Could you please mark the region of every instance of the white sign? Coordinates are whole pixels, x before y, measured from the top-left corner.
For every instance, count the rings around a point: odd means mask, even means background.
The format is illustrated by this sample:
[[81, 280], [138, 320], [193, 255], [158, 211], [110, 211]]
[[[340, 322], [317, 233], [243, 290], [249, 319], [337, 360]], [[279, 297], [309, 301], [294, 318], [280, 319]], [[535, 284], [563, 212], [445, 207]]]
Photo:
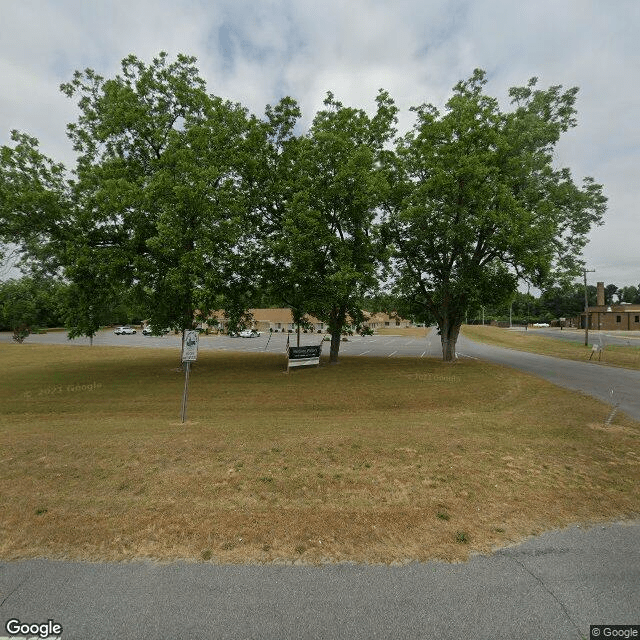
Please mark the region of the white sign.
[[182, 358], [182, 362], [189, 362], [196, 361], [197, 357], [199, 333], [194, 330], [190, 330], [185, 333], [185, 338], [183, 347]]

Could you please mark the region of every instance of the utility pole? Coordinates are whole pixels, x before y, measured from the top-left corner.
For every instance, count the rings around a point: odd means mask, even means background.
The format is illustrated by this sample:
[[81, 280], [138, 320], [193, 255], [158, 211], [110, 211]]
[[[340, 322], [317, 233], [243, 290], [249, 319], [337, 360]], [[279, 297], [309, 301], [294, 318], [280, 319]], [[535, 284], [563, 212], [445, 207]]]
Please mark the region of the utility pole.
[[588, 270], [583, 268], [584, 284], [585, 308], [585, 346], [588, 346], [588, 334], [589, 322], [588, 305], [587, 282], [587, 278], [586, 274], [595, 272], [595, 270]]

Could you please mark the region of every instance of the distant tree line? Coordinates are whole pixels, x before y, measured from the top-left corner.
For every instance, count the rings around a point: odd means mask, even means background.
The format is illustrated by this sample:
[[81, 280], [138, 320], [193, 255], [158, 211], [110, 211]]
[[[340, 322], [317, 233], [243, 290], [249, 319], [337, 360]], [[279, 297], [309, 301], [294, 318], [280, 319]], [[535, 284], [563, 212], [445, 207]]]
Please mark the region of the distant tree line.
[[[71, 170], [40, 152], [37, 139], [14, 130], [11, 144], [0, 147], [0, 241], [20, 245], [23, 269], [33, 278], [5, 285], [30, 288], [53, 278], [61, 306], [48, 307], [43, 300], [33, 303], [70, 328], [70, 336], [93, 335], [106, 319], [148, 318], [153, 326], [185, 331], [199, 321], [197, 311], [225, 308], [231, 326], [241, 323], [247, 309], [262, 302], [291, 307], [296, 322], [309, 313], [327, 323], [331, 337], [330, 359], [336, 362], [345, 323], [359, 323], [365, 300], [394, 301], [397, 312], [420, 321], [438, 322], [444, 360], [453, 360], [460, 325], [483, 306], [501, 307], [516, 299], [518, 282], [524, 280], [539, 288], [568, 285], [582, 266], [580, 255], [590, 228], [602, 222], [606, 200], [601, 187], [588, 177], [577, 185], [568, 169], [552, 166], [553, 151], [562, 134], [576, 125], [576, 89], [537, 89], [537, 79], [510, 90], [511, 110], [501, 111], [498, 100], [485, 93], [486, 76], [481, 70], [456, 85], [443, 111], [427, 103], [412, 108], [417, 120], [408, 134], [397, 136], [397, 108], [386, 90], [378, 91], [374, 114], [343, 105], [330, 91], [306, 132], [299, 132], [300, 106], [287, 96], [257, 117], [242, 106], [209, 93], [192, 57], [179, 55], [172, 61], [163, 52], [148, 65], [134, 56], [123, 59], [120, 74], [108, 79], [89, 69], [77, 73], [60, 89], [78, 103], [79, 117], [66, 128], [78, 160]], [[26, 302], [24, 317], [37, 324], [43, 319], [29, 316]]]
[[[29, 275], [0, 282], [0, 331], [28, 330], [32, 332], [49, 328], [61, 328], [67, 326], [69, 314], [74, 304], [71, 285], [59, 279], [49, 277]], [[563, 317], [570, 318], [579, 316], [584, 311], [584, 287], [578, 283], [562, 287], [552, 287], [536, 296], [518, 291], [514, 293], [512, 299], [506, 304], [494, 305], [489, 301], [484, 307], [484, 319], [487, 324], [493, 321], [507, 322], [510, 318], [516, 324], [553, 321]], [[362, 308], [372, 313], [380, 312], [398, 315], [417, 324], [434, 324], [436, 319], [424, 313], [424, 309], [412, 307], [407, 299], [390, 293], [378, 292], [362, 298]], [[131, 296], [124, 295], [112, 300], [113, 304], [102, 309], [102, 314], [98, 319], [101, 326], [116, 324], [138, 324], [145, 320], [145, 308]], [[609, 284], [605, 288], [605, 305], [625, 303], [640, 304], [640, 286], [619, 287]], [[281, 299], [270, 297], [268, 292], [251, 299], [253, 309], [274, 307], [281, 303]], [[481, 307], [465, 318], [465, 322], [476, 323], [481, 321], [483, 311]], [[596, 306], [596, 287], [588, 284], [587, 289], [589, 305]]]

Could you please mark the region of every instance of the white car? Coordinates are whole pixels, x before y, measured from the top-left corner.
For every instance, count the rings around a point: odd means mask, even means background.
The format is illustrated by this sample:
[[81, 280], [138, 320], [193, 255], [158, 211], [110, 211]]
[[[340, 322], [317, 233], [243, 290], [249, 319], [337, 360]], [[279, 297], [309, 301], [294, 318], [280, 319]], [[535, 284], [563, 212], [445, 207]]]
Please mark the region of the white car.
[[248, 338], [259, 337], [261, 334], [261, 332], [254, 330], [244, 330], [238, 333], [239, 337], [244, 338]]
[[[142, 331], [143, 335], [148, 336], [152, 335], [154, 334], [154, 330], [151, 326], [147, 325]], [[156, 335], [165, 335], [171, 332], [169, 328], [165, 328], [159, 331], [156, 331]]]
[[550, 325], [547, 323], [535, 323], [534, 322], [533, 327], [542, 328], [548, 328]]
[[119, 326], [114, 330], [114, 334], [119, 335], [131, 335], [136, 334], [136, 330], [131, 327], [127, 325], [123, 326]]

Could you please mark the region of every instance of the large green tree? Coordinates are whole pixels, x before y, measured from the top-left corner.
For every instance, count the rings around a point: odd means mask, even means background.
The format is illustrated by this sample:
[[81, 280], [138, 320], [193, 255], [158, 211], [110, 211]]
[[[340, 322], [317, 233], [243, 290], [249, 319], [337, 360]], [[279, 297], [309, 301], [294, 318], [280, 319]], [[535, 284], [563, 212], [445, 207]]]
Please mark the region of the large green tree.
[[444, 361], [455, 360], [455, 345], [467, 311], [474, 311], [480, 304], [508, 302], [520, 277], [539, 287], [565, 276], [574, 276], [581, 263], [579, 258], [590, 227], [601, 222], [606, 203], [601, 187], [586, 177], [581, 187], [575, 184], [569, 169], [553, 167], [553, 150], [562, 133], [575, 126], [577, 88], [564, 91], [559, 85], [538, 91], [535, 78], [525, 86], [510, 89], [513, 109], [503, 113], [496, 99], [484, 94], [485, 73], [477, 69], [469, 80], [458, 83], [443, 112], [428, 103], [413, 109], [418, 117], [413, 129], [398, 143], [396, 160], [387, 170], [395, 185], [388, 198], [388, 229], [396, 250], [399, 284], [406, 295], [421, 303], [437, 318]]
[[[301, 137], [294, 132], [301, 114], [298, 103], [290, 97], [284, 97], [275, 106], [267, 105], [264, 117], [252, 131], [253, 135], [249, 139], [252, 151], [252, 162], [245, 163], [244, 183], [246, 188], [245, 193], [256, 216], [259, 239], [253, 253], [253, 277], [235, 290], [244, 292], [244, 307], [252, 301], [254, 306], [285, 306], [291, 308], [295, 322], [300, 321], [305, 314], [303, 300], [296, 294], [299, 288], [295, 271], [283, 265], [283, 256], [277, 254], [276, 248], [282, 235], [282, 226], [286, 216], [287, 206], [291, 203], [298, 188], [296, 165], [300, 150]], [[243, 305], [242, 300], [232, 301], [237, 316]]]
[[79, 155], [76, 191], [85, 239], [75, 247], [74, 274], [84, 267], [81, 278], [85, 283], [93, 278], [105, 284], [101, 291], [116, 283], [122, 290], [134, 288], [140, 301], [146, 306], [152, 326], [186, 330], [194, 325], [196, 309], [206, 314], [244, 262], [238, 258], [255, 246], [252, 219], [244, 198], [241, 166], [249, 154], [246, 148], [253, 123], [243, 108], [207, 93], [204, 80], [200, 77], [193, 58], [181, 55], [171, 62], [164, 52], [147, 65], [132, 55], [123, 60], [121, 74], [106, 80], [91, 70], [76, 73], [72, 81], [61, 88], [68, 96], [78, 98], [79, 120], [67, 128]]
[[292, 170], [294, 183], [289, 189], [290, 195], [284, 204], [275, 233], [270, 239], [274, 268], [281, 273], [281, 286], [290, 286], [291, 305], [300, 316], [307, 312], [326, 322], [331, 335], [330, 362], [337, 362], [342, 333], [347, 325], [360, 320], [362, 302], [366, 292], [374, 288], [377, 282], [377, 269], [385, 253], [376, 230], [376, 211], [384, 196], [385, 180], [379, 166], [385, 144], [392, 138], [397, 110], [386, 92], [381, 91], [377, 97], [377, 111], [372, 117], [362, 110], [346, 107], [328, 93], [323, 109], [316, 114], [309, 132], [298, 141]]

